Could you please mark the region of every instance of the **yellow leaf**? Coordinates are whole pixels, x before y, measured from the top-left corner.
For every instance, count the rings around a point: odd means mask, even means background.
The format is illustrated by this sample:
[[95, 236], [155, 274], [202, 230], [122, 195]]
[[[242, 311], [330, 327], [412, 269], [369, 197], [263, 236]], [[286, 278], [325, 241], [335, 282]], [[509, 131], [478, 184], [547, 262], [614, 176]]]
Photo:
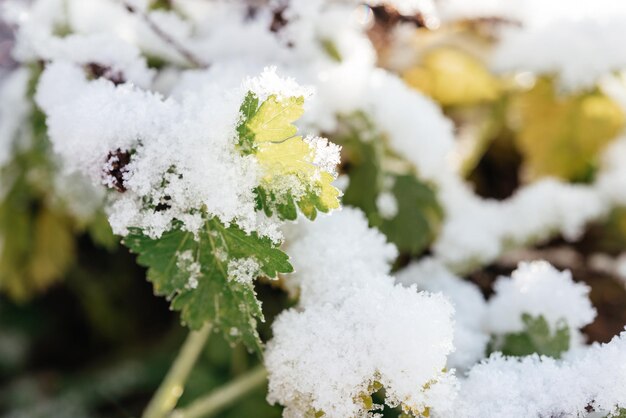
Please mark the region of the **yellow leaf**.
[[311, 219], [315, 217], [317, 210], [327, 211], [339, 207], [339, 191], [331, 185], [335, 176], [316, 164], [315, 148], [297, 134], [297, 127], [292, 123], [303, 115], [304, 97], [292, 97], [279, 99], [274, 95], [269, 97], [256, 109], [256, 97], [249, 94], [242, 106], [242, 112], [247, 118], [238, 128], [241, 144], [248, 140], [262, 169], [263, 174], [262, 187], [265, 191], [264, 196], [271, 196], [281, 207], [277, 208], [278, 215], [291, 220], [296, 216], [294, 201], [299, 206], [303, 214]]
[[248, 128], [254, 133], [254, 138], [257, 143], [269, 141], [282, 141], [295, 135], [297, 131], [297, 127], [291, 123], [300, 118], [304, 112], [303, 107], [304, 101], [304, 97], [290, 97], [279, 100], [274, 94], [262, 103], [256, 113], [247, 123]]
[[29, 213], [13, 213], [14, 222], [8, 228], [0, 253], [0, 287], [10, 295], [14, 300], [23, 301], [44, 290], [61, 278], [73, 261], [75, 254], [74, 241], [71, 226], [68, 220], [54, 213], [48, 209], [42, 208], [34, 217]]
[[32, 257], [30, 270], [33, 281], [43, 288], [63, 275], [74, 259], [74, 238], [71, 230], [67, 222], [61, 217], [56, 215], [48, 210], [43, 210], [39, 215], [36, 221], [36, 233]]
[[320, 192], [319, 196], [321, 203], [326, 210], [335, 209], [339, 208], [339, 197], [340, 193], [338, 189], [331, 185], [334, 179], [334, 178], [331, 174], [326, 172], [322, 172], [320, 181], [318, 183], [318, 187], [320, 188]]
[[409, 85], [429, 96], [444, 106], [455, 105], [465, 105], [494, 100], [499, 96], [499, 87], [497, 79], [491, 75], [480, 61], [470, 55], [455, 48], [447, 47], [442, 47], [426, 53], [422, 60], [421, 65], [408, 70], [403, 75], [405, 82]]
[[540, 78], [532, 89], [523, 93], [515, 100], [512, 108], [513, 116], [519, 123], [519, 130], [515, 140], [516, 145], [524, 157], [524, 166], [529, 179], [545, 176], [555, 176], [576, 181], [589, 180], [597, 163], [598, 153], [622, 131], [624, 124], [624, 115], [619, 106], [612, 100], [598, 91], [561, 96], [556, 93], [553, 81]]
[[328, 172], [322, 171], [313, 163], [314, 154], [308, 144], [301, 137], [297, 136], [280, 143], [263, 143], [258, 146], [256, 157], [263, 168], [265, 175], [263, 179], [269, 188], [283, 176], [296, 176], [305, 187], [313, 181], [313, 193], [318, 196], [319, 202], [325, 210], [339, 208], [339, 190], [332, 186], [335, 177]]
[[313, 164], [312, 150], [309, 146], [299, 135], [279, 143], [265, 142], [258, 145], [256, 156], [258, 161], [263, 166], [266, 181], [271, 181], [275, 176], [289, 174], [295, 174], [304, 179], [306, 179], [315, 174], [316, 168]]

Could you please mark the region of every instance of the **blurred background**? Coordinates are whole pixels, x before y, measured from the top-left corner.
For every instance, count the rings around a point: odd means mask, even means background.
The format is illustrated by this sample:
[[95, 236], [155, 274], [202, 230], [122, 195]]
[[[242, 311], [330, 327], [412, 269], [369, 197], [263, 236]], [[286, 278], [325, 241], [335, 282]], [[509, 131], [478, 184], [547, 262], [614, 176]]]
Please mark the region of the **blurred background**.
[[[152, 285], [145, 280], [145, 270], [136, 264], [134, 255], [116, 241], [103, 216], [91, 230], [85, 230], [60, 217], [46, 215], [46, 192], [23, 186], [19, 197], [0, 202], [0, 233], [6, 242], [21, 248], [0, 247], [0, 416], [31, 418], [136, 417], [140, 415], [169, 368], [188, 332], [180, 323], [178, 314], [170, 311], [168, 302], [153, 295]], [[181, 405], [233, 379], [260, 361], [240, 345], [231, 348], [217, 332], [210, 338], [205, 351], [191, 374]], [[265, 388], [259, 388], [242, 401], [220, 413], [219, 417], [281, 417], [281, 408], [267, 405]], [[0, 84], [17, 65], [11, 56], [14, 29], [0, 19]], [[259, 291], [264, 303], [266, 317], [271, 318], [289, 303], [281, 290], [260, 286]], [[35, 161], [20, 167], [26, 173], [39, 169]], [[269, 338], [269, 320], [259, 329], [265, 340]]]

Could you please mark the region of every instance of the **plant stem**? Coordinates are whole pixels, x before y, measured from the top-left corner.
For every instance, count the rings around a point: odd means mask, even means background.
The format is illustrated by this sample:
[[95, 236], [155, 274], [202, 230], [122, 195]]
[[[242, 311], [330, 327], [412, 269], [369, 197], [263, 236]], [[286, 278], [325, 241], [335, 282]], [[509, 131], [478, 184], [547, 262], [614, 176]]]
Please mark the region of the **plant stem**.
[[142, 416], [144, 418], [162, 418], [167, 416], [175, 407], [184, 390], [184, 385], [206, 342], [212, 328], [211, 323], [206, 323], [200, 330], [190, 332], [186, 339], [169, 371], [146, 408]]
[[266, 382], [267, 373], [263, 366], [259, 366], [205, 396], [198, 399], [185, 408], [176, 410], [172, 413], [171, 418], [207, 418], [213, 416], [217, 413], [254, 389]]
[[125, 8], [131, 13], [138, 15], [156, 35], [173, 48], [191, 64], [194, 68], [208, 68], [209, 65], [196, 56], [180, 42], [161, 28], [147, 13], [137, 9], [128, 2], [123, 2]]

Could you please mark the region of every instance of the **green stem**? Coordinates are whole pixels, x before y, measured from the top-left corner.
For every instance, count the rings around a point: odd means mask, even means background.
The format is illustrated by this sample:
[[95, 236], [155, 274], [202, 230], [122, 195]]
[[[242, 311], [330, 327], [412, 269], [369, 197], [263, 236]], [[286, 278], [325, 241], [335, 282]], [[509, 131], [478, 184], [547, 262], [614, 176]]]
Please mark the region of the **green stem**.
[[259, 386], [266, 382], [267, 373], [262, 366], [259, 366], [205, 396], [198, 399], [185, 408], [176, 410], [172, 413], [171, 418], [207, 418], [213, 416], [236, 401], [240, 398]]
[[206, 323], [200, 330], [190, 332], [175, 360], [163, 381], [144, 411], [142, 418], [164, 418], [174, 409], [178, 401], [184, 390], [184, 385], [206, 342], [211, 331], [212, 327], [210, 323]]

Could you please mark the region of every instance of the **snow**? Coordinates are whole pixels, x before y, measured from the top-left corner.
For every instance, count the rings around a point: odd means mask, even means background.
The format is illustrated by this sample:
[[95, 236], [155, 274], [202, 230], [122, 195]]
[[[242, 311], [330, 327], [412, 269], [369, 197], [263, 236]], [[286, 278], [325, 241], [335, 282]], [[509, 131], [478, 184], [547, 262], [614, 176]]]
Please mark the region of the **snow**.
[[492, 62], [493, 69], [500, 72], [531, 71], [537, 74], [557, 75], [560, 85], [570, 90], [582, 90], [591, 88], [605, 75], [626, 68], [626, 55], [623, 51], [622, 42], [625, 34], [624, 27], [626, 20], [626, 12], [622, 14], [607, 21], [589, 18], [572, 21], [559, 19], [548, 26], [534, 27], [523, 29], [513, 29], [505, 35], [496, 49]]
[[[434, 244], [435, 256], [454, 269], [463, 271], [492, 262], [508, 248], [542, 242], [553, 236], [560, 234], [568, 240], [573, 241], [579, 238], [588, 223], [604, 218], [614, 203], [610, 200], [622, 195], [616, 191], [614, 182], [626, 177], [620, 165], [611, 171], [607, 169], [601, 171], [595, 184], [591, 185], [570, 184], [551, 178], [545, 178], [518, 189], [514, 195], [504, 200], [500, 201], [478, 197], [463, 183], [454, 179], [443, 184], [438, 192], [446, 214], [441, 232]], [[608, 150], [606, 156], [612, 155], [612, 150]]]
[[398, 211], [398, 203], [396, 198], [391, 192], [387, 191], [382, 191], [378, 196], [376, 200], [376, 206], [381, 216], [385, 219], [392, 219], [397, 215]]
[[379, 131], [388, 138], [390, 147], [415, 165], [420, 177], [427, 180], [432, 180], [439, 183], [450, 173], [441, 167], [450, 166], [449, 160], [454, 144], [453, 125], [443, 114], [439, 107], [431, 100], [408, 88], [402, 80], [382, 70], [378, 70], [373, 72], [369, 81], [369, 88], [368, 99], [364, 107]]
[[596, 312], [589, 299], [590, 288], [582, 283], [574, 283], [571, 272], [567, 270], [560, 272], [544, 260], [526, 263], [521, 263], [511, 276], [498, 278], [494, 285], [495, 295], [488, 301], [487, 316], [487, 327], [493, 334], [502, 334], [518, 332], [523, 330], [522, 314], [528, 314], [534, 317], [543, 316], [552, 330], [556, 330], [560, 322], [564, 322], [571, 331], [577, 330], [591, 323], [596, 316]]
[[418, 292], [415, 286], [407, 287], [396, 285], [388, 274], [390, 262], [396, 254], [395, 248], [386, 242], [380, 233], [367, 227], [367, 222], [362, 213], [354, 209], [345, 209], [311, 223], [305, 223], [287, 249], [294, 262], [296, 281], [302, 286], [299, 305], [280, 314], [272, 326], [274, 336], [266, 348], [265, 363], [269, 373], [269, 402], [278, 402], [286, 407], [284, 417], [300, 417], [303, 411], [323, 411], [325, 416], [334, 418], [365, 415], [367, 410], [360, 397], [369, 395], [375, 382], [386, 387], [386, 402], [393, 406], [401, 404], [416, 413], [429, 408], [445, 412], [456, 389], [456, 380], [452, 373], [444, 371], [447, 354], [452, 350], [453, 308], [442, 295]]
[[[389, 273], [391, 264], [395, 259], [398, 253], [394, 245], [387, 242], [385, 237], [379, 231], [369, 228], [364, 214], [359, 210], [351, 208], [345, 208], [331, 216], [322, 216], [313, 222], [303, 220], [290, 232], [286, 250], [293, 262], [295, 273], [288, 278], [297, 283], [301, 290], [300, 301], [326, 301], [341, 288], [359, 287], [372, 276], [383, 276]], [[346, 258], [352, 261], [345, 264]]]
[[419, 290], [442, 294], [451, 302], [455, 310], [454, 318], [455, 322], [454, 331], [454, 351], [448, 358], [448, 367], [466, 370], [484, 357], [489, 339], [489, 334], [486, 329], [485, 324], [487, 312], [487, 304], [477, 286], [454, 275], [439, 262], [431, 258], [424, 258], [418, 262], [414, 262], [396, 274], [396, 281], [406, 286], [416, 285]]
[[626, 387], [626, 331], [619, 336], [616, 336], [610, 343], [601, 345], [596, 344], [579, 352], [577, 356], [561, 361], [535, 355], [519, 358], [509, 358], [496, 354], [470, 371], [466, 379], [462, 380], [453, 415], [442, 415], [442, 417], [493, 417], [586, 416], [589, 406], [606, 416], [626, 406], [623, 394]]
[[452, 309], [442, 296], [419, 293], [413, 288], [405, 288], [388, 284], [383, 276], [340, 299], [305, 307], [302, 312], [292, 309], [282, 313], [273, 325], [274, 337], [268, 344], [264, 361], [269, 372], [269, 401], [286, 405], [285, 417], [301, 416], [298, 412], [312, 409], [325, 412], [325, 416], [335, 418], [364, 415], [364, 406], [359, 404], [359, 396], [369, 394], [368, 387], [375, 382], [381, 383], [387, 390], [387, 402], [394, 406], [400, 402], [418, 412], [428, 407], [445, 410], [454, 394], [455, 382], [452, 374], [442, 372], [446, 362], [446, 354], [452, 349], [452, 323], [450, 317]]
[[233, 280], [243, 284], [251, 284], [255, 278], [259, 275], [260, 270], [260, 266], [257, 260], [253, 257], [249, 257], [247, 258], [233, 259], [229, 261], [228, 268], [228, 276], [229, 280]]
[[585, 1], [553, 0], [549, 2], [538, 0], [474, 0], [470, 2], [459, 0], [443, 0], [437, 7], [441, 20], [452, 21], [459, 19], [499, 18], [513, 23], [502, 27], [490, 61], [493, 69], [498, 72], [512, 73], [529, 71], [536, 74], [555, 76], [562, 87], [568, 90], [591, 90], [601, 77], [614, 71], [622, 71], [626, 64], [626, 56], [621, 45], [626, 19], [626, 5], [619, 0], [602, 0], [592, 3]]

